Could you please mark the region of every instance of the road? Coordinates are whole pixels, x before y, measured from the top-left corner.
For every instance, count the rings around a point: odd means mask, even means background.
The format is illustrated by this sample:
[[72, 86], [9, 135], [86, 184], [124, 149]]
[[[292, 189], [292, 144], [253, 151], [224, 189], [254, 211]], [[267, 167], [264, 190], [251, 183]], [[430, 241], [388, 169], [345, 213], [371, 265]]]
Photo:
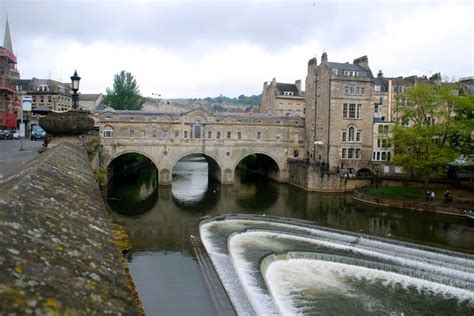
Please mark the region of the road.
[[31, 141], [28, 139], [23, 139], [23, 151], [20, 151], [20, 140], [0, 140], [0, 181], [5, 177], [9, 175], [19, 166], [31, 160], [38, 155], [38, 150], [41, 149], [43, 142], [42, 140], [36, 141]]

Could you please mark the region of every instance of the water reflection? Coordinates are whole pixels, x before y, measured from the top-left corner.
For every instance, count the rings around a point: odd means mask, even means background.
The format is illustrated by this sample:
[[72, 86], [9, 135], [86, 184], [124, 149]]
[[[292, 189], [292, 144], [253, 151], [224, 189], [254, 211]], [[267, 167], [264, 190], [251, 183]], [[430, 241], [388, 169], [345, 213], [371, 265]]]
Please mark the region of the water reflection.
[[143, 214], [151, 210], [156, 204], [158, 200], [157, 179], [157, 172], [153, 165], [149, 162], [142, 165], [142, 167], [128, 172], [112, 178], [108, 186], [107, 199], [109, 207], [115, 212], [125, 215], [136, 216]]
[[210, 181], [208, 174], [208, 165], [204, 157], [189, 157], [178, 162], [173, 170], [173, 176], [172, 195], [174, 204], [182, 210], [202, 215], [214, 207], [218, 200], [220, 185], [215, 181]]

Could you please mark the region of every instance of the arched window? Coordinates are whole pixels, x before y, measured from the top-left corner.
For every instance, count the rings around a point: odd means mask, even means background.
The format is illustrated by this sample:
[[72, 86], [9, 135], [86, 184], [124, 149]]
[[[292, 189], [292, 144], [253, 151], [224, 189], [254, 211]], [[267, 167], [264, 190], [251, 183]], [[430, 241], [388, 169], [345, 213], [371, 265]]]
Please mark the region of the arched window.
[[350, 126], [348, 129], [348, 141], [350, 142], [354, 142], [355, 140], [355, 128], [354, 126]]
[[361, 142], [361, 132], [354, 126], [350, 126], [345, 130], [343, 130], [342, 135], [342, 141], [345, 142]]
[[104, 127], [103, 132], [103, 137], [106, 138], [113, 138], [114, 136], [114, 131], [112, 127], [108, 125]]

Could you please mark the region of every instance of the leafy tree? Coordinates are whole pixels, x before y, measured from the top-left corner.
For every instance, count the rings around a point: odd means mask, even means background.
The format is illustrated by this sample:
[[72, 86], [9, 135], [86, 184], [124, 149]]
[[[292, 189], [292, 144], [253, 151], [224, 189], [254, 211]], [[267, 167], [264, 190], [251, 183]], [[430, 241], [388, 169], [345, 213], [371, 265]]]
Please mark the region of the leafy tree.
[[139, 88], [135, 79], [131, 73], [123, 70], [119, 73], [114, 75], [114, 81], [112, 89], [108, 88], [106, 89], [106, 93], [107, 93], [104, 97], [104, 102], [106, 105], [118, 110], [141, 110], [144, 100], [140, 93]]
[[427, 182], [431, 179], [439, 178], [445, 171], [448, 164], [463, 153], [468, 153], [472, 151], [471, 140], [471, 133], [474, 128], [473, 111], [474, 104], [473, 97], [459, 96], [452, 92], [457, 90], [455, 85], [444, 85], [439, 88], [426, 84], [421, 83], [409, 88], [397, 100], [397, 109], [401, 115], [401, 122], [410, 122], [409, 126], [399, 125], [394, 128], [393, 135], [393, 142], [395, 146], [395, 153], [394, 162]]

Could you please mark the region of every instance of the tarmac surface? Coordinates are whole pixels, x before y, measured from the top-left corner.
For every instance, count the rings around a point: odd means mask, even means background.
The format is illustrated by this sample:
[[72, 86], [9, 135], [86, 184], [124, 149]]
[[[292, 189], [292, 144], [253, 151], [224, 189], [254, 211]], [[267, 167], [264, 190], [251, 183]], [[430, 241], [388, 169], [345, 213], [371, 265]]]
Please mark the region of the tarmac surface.
[[11, 174], [16, 168], [25, 163], [33, 159], [38, 155], [38, 150], [42, 149], [43, 142], [42, 140], [34, 141], [27, 139], [23, 139], [22, 143], [23, 151], [20, 151], [21, 146], [19, 138], [12, 140], [0, 140], [0, 181], [7, 176]]

